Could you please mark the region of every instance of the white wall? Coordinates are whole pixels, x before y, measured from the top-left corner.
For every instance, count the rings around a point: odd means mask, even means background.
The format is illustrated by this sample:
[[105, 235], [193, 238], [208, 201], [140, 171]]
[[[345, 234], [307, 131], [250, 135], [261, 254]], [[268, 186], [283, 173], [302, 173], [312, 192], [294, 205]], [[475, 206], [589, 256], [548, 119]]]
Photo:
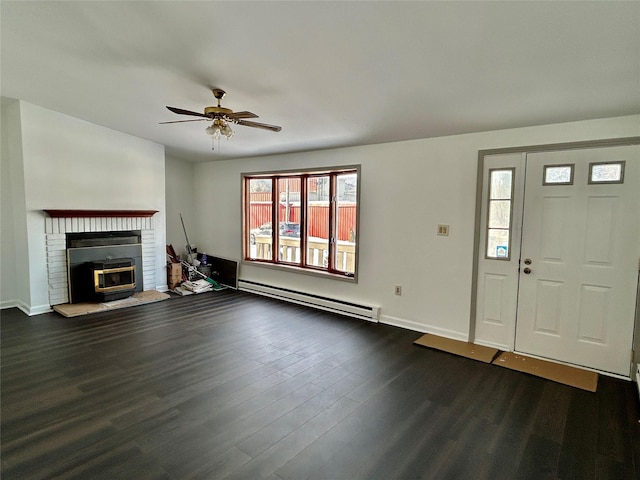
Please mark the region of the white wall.
[[[640, 116], [627, 117], [560, 124], [358, 147], [265, 157], [195, 164], [195, 210], [198, 219], [207, 218], [197, 224], [199, 250], [231, 258], [241, 259], [241, 173], [274, 170], [357, 164], [362, 164], [360, 187], [359, 282], [354, 284], [245, 264], [241, 265], [240, 278], [331, 297], [381, 306], [381, 322], [466, 340], [469, 336], [475, 214], [477, 158], [478, 150], [636, 136], [640, 136]], [[438, 237], [435, 230], [438, 224], [450, 224], [450, 237]], [[402, 285], [402, 296], [394, 296], [394, 285]]]
[[1, 182], [0, 215], [1, 248], [0, 253], [0, 307], [14, 306], [19, 305], [24, 309], [29, 303], [29, 281], [26, 266], [28, 256], [26, 230], [26, 213], [24, 197], [24, 174], [22, 166], [22, 149], [20, 125], [20, 110], [18, 101], [3, 98], [1, 106], [2, 119], [1, 126], [1, 146], [0, 168]]
[[179, 255], [183, 255], [187, 243], [180, 218], [182, 214], [190, 243], [198, 245], [198, 239], [196, 229], [198, 222], [206, 219], [197, 219], [195, 212], [195, 195], [194, 191], [195, 175], [194, 163], [167, 156], [165, 161], [166, 193], [166, 238], [167, 244], [171, 244]]
[[[160, 211], [153, 216], [156, 227], [156, 279], [159, 288], [166, 284], [165, 257], [165, 182], [164, 147], [160, 145], [39, 107], [19, 100], [20, 125], [25, 215], [19, 215], [26, 220], [27, 262], [18, 254], [18, 269], [25, 267], [28, 272], [28, 295], [18, 291], [19, 298], [28, 297], [27, 311], [31, 314], [49, 310], [48, 297], [43, 209], [148, 209]], [[20, 185], [13, 184], [12, 196], [19, 201]], [[11, 157], [12, 165], [20, 160], [15, 157]]]

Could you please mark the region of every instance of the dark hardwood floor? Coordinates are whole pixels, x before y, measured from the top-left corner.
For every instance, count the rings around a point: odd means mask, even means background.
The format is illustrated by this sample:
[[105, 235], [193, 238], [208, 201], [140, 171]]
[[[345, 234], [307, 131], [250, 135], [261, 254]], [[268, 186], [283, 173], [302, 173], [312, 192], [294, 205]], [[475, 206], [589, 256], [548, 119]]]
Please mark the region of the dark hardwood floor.
[[361, 321], [238, 292], [222, 291], [70, 319], [52, 313], [29, 318], [14, 308], [1, 313], [1, 462], [3, 479], [75, 478], [82, 479], [162, 479], [207, 478], [300, 480], [305, 479], [640, 479], [640, 433], [637, 391], [633, 383], [602, 377], [596, 394], [411, 344], [421, 334], [389, 326]]

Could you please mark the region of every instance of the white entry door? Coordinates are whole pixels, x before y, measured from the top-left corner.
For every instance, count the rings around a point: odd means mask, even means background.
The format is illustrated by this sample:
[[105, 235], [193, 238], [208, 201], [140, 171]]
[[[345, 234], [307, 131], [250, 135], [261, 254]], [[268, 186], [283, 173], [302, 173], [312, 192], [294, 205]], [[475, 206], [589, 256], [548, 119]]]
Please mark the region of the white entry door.
[[640, 253], [640, 146], [626, 146], [531, 154], [527, 154], [520, 255], [518, 296], [515, 336], [516, 351], [626, 376], [630, 375], [630, 368]]
[[483, 197], [480, 212], [480, 228], [476, 296], [476, 314], [475, 329], [473, 342], [507, 351], [514, 350], [514, 341], [519, 277], [518, 273], [520, 253], [525, 161], [526, 157], [524, 153], [509, 153], [505, 154], [489, 155], [484, 157], [482, 185]]

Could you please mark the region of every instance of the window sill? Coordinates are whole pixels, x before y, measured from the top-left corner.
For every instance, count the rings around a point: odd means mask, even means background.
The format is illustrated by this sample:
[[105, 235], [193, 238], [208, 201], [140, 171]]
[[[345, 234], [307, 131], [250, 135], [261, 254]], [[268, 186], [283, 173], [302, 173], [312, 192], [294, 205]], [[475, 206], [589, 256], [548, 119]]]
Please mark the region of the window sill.
[[324, 271], [298, 267], [293, 265], [277, 264], [265, 262], [246, 260], [242, 260], [241, 264], [249, 266], [253, 266], [288, 272], [297, 274], [301, 274], [324, 278], [327, 279], [347, 282], [357, 284], [357, 274], [353, 276], [349, 276], [344, 274], [332, 273]]

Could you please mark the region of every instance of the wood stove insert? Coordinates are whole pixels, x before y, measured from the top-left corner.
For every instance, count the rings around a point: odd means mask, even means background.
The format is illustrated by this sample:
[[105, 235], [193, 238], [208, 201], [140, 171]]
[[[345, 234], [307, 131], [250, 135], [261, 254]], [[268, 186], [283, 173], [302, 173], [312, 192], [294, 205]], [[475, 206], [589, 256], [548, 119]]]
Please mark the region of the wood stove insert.
[[136, 282], [136, 268], [134, 260], [130, 258], [117, 259], [89, 262], [89, 268], [92, 274], [94, 291], [94, 297], [101, 302], [105, 302], [125, 298], [131, 295], [135, 292]]
[[129, 297], [135, 293], [142, 291], [142, 285], [136, 278], [142, 278], [142, 256], [141, 231], [115, 231], [111, 232], [70, 233], [66, 234], [70, 303], [93, 302], [106, 302]]

